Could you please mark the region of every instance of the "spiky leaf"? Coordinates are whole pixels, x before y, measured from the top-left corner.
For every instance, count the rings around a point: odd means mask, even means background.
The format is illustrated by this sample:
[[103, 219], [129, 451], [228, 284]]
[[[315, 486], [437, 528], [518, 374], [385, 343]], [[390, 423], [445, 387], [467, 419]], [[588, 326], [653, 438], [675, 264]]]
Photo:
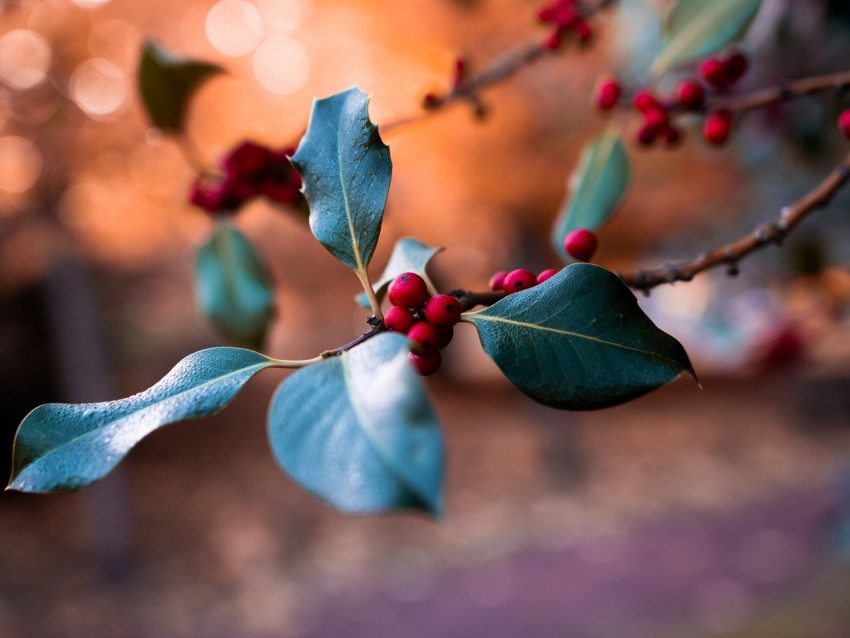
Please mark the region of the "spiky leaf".
[[348, 267], [360, 273], [364, 272], [373, 254], [379, 235], [390, 182], [392, 168], [388, 147], [382, 142], [376, 126], [368, 119], [368, 97], [356, 87], [315, 102], [307, 131], [292, 160], [302, 176], [305, 194], [310, 207], [310, 227], [317, 239], [338, 259]]
[[205, 61], [180, 59], [156, 43], [149, 40], [144, 43], [138, 69], [138, 84], [141, 98], [149, 119], [153, 125], [165, 132], [180, 133], [183, 128], [188, 103], [193, 93], [199, 88], [201, 84], [212, 76], [223, 71], [219, 66]]

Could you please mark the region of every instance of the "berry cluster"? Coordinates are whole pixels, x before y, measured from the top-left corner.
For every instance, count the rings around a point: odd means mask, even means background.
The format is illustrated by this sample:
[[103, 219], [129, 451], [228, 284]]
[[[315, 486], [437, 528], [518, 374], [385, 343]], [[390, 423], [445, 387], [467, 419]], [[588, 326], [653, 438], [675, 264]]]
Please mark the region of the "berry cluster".
[[420, 375], [427, 376], [437, 371], [441, 364], [440, 350], [449, 344], [453, 336], [453, 326], [459, 321], [461, 312], [460, 302], [453, 295], [441, 294], [430, 297], [424, 279], [416, 273], [409, 272], [398, 275], [390, 284], [387, 296], [392, 305], [384, 315], [384, 325], [387, 330], [404, 334], [413, 342], [409, 358], [414, 368]]
[[[521, 291], [543, 283], [559, 271], [555, 269], [546, 269], [536, 275], [530, 270], [521, 268], [510, 271], [500, 271], [493, 274], [489, 281], [489, 286], [492, 291], [503, 291], [507, 295]], [[590, 260], [597, 247], [597, 239], [594, 233], [587, 229], [576, 229], [567, 235], [564, 242], [565, 251], [571, 256], [577, 260], [586, 262]]]
[[200, 175], [192, 184], [189, 198], [190, 202], [212, 214], [229, 213], [235, 212], [248, 201], [261, 195], [282, 204], [303, 205], [300, 176], [289, 160], [295, 149], [288, 147], [276, 151], [253, 142], [244, 141], [231, 150], [221, 161], [221, 174], [213, 177]]
[[548, 269], [543, 271], [536, 275], [530, 270], [521, 268], [510, 271], [500, 271], [493, 274], [489, 282], [490, 289], [494, 291], [504, 291], [506, 295], [515, 293], [532, 287], [542, 283], [556, 274], [558, 271], [554, 269]]
[[[717, 92], [725, 91], [743, 77], [749, 66], [747, 58], [742, 52], [734, 52], [723, 57], [713, 57], [700, 62], [699, 71], [703, 81], [691, 77], [680, 81], [672, 95], [663, 97], [648, 89], [638, 91], [632, 98], [632, 106], [642, 116], [642, 123], [637, 132], [636, 139], [641, 146], [650, 146], [660, 140], [669, 147], [676, 146], [682, 139], [682, 131], [672, 123], [672, 116], [678, 112], [701, 112], [706, 106], [707, 87]], [[706, 115], [703, 125], [703, 137], [711, 144], [719, 146], [726, 142], [731, 132], [732, 114], [725, 110], [717, 110]], [[610, 111], [620, 103], [623, 93], [622, 87], [614, 77], [604, 77], [597, 83], [594, 101], [599, 110]]]
[[537, 13], [537, 19], [544, 24], [551, 24], [554, 28], [543, 44], [548, 50], [557, 50], [561, 45], [566, 34], [573, 33], [580, 43], [586, 43], [593, 37], [593, 31], [590, 25], [582, 15], [578, 0], [552, 0], [550, 3], [540, 8]]

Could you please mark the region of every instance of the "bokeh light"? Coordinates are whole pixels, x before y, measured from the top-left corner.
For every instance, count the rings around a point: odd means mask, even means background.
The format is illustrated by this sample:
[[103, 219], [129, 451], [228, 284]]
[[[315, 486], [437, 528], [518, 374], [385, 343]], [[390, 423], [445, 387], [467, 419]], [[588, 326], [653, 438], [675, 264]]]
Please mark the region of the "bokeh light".
[[0, 37], [0, 79], [10, 87], [21, 90], [29, 89], [38, 85], [46, 79], [52, 58], [51, 48], [45, 38], [33, 31], [25, 29], [19, 29], [11, 31]]
[[304, 5], [297, 0], [258, 0], [257, 5], [261, 16], [268, 28], [282, 34], [290, 33], [303, 23], [305, 11]]
[[265, 41], [257, 48], [253, 55], [253, 69], [256, 77], [261, 86], [270, 92], [281, 95], [291, 94], [301, 88], [306, 82], [309, 77], [309, 59], [307, 53], [301, 45], [292, 39], [284, 37], [276, 37]]
[[70, 91], [72, 99], [84, 112], [93, 117], [102, 117], [112, 114], [122, 106], [128, 97], [129, 89], [129, 82], [126, 73], [110, 62], [101, 58], [95, 58], [86, 61], [79, 65], [72, 74], [70, 81]]
[[0, 190], [9, 193], [24, 193], [34, 185], [40, 175], [42, 167], [42, 157], [40, 151], [30, 140], [17, 136], [0, 137]]
[[246, 55], [255, 49], [260, 42], [264, 34], [263, 21], [256, 7], [252, 4], [243, 0], [221, 0], [210, 9], [206, 19], [206, 30], [208, 39], [215, 49], [226, 56], [237, 57]]

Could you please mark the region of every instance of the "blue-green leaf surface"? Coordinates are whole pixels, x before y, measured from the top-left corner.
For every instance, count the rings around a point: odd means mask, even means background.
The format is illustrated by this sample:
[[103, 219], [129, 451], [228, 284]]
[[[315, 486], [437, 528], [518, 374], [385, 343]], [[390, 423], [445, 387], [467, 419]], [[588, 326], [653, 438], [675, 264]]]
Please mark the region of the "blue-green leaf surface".
[[617, 211], [627, 192], [631, 180], [629, 158], [618, 133], [608, 132], [594, 139], [585, 147], [577, 168], [570, 180], [572, 187], [563, 205], [552, 231], [552, 242], [555, 249], [567, 263], [572, 261], [564, 249], [564, 240], [568, 233], [579, 228], [594, 230], [603, 224]]
[[667, 14], [664, 25], [664, 32], [667, 41], [654, 64], [654, 71], [658, 76], [672, 68], [692, 63], [711, 55], [736, 42], [745, 34], [761, 7], [762, 0], [678, 0]]
[[210, 238], [198, 251], [196, 262], [196, 286], [198, 303], [202, 312], [219, 331], [227, 337], [241, 344], [259, 348], [275, 315], [273, 286], [265, 266], [249, 240], [234, 227], [226, 223], [218, 223]]
[[[400, 274], [407, 272], [413, 272], [422, 276], [432, 294], [436, 294], [436, 290], [428, 277], [426, 270], [428, 264], [433, 257], [443, 249], [431, 247], [413, 238], [400, 238], [396, 243], [384, 271], [380, 277], [374, 284], [374, 288], [378, 301], [382, 300], [392, 280]], [[369, 299], [365, 293], [359, 293], [356, 297], [357, 302], [366, 309], [370, 308]]]
[[205, 80], [222, 71], [221, 67], [204, 61], [179, 59], [159, 45], [152, 41], [146, 41], [143, 46], [138, 71], [138, 83], [141, 99], [151, 123], [162, 131], [180, 133], [183, 128], [188, 103], [192, 95]]
[[49, 492], [78, 490], [102, 478], [116, 466], [135, 444], [157, 428], [179, 421], [211, 415], [225, 406], [255, 373], [273, 364], [270, 360], [258, 353], [249, 350], [222, 347], [199, 351], [183, 359], [159, 382], [148, 390], [122, 400], [85, 404], [45, 404], [33, 410], [19, 426], [14, 445], [12, 477], [8, 488], [28, 492]]
[[345, 513], [370, 513], [412, 508], [436, 514], [441, 510], [444, 456], [442, 431], [419, 378], [408, 361], [409, 341], [399, 334], [382, 333], [338, 357], [333, 357], [297, 371], [278, 387], [270, 407], [268, 426], [271, 447], [277, 461], [290, 476], [309, 491]]
[[379, 236], [392, 170], [389, 149], [381, 140], [376, 126], [368, 118], [368, 97], [356, 87], [315, 102], [307, 131], [292, 161], [302, 176], [305, 194], [310, 207], [309, 223], [313, 234], [340, 261], [355, 271], [364, 272], [372, 256]]
[[602, 268], [587, 264], [573, 264], [540, 285], [507, 296], [483, 311], [463, 314], [462, 319], [473, 323], [477, 329], [484, 349], [516, 387], [535, 400], [551, 407], [574, 410], [588, 410], [613, 406], [638, 397], [672, 380], [684, 372], [693, 373], [687, 354], [677, 340], [656, 327], [638, 306], [635, 296], [617, 276]]

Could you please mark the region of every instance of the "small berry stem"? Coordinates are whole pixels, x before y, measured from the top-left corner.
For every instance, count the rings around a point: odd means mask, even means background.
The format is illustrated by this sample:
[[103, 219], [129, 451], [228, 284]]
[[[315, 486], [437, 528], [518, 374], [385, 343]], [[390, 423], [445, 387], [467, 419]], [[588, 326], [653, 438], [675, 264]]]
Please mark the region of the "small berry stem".
[[325, 351], [317, 358], [310, 360], [310, 364], [321, 360], [340, 355], [344, 352], [353, 348], [380, 333], [386, 331], [383, 325], [379, 324], [351, 341], [334, 349]]
[[378, 300], [367, 271], [365, 267], [361, 269], [357, 270], [358, 279], [359, 278], [370, 303], [371, 310], [375, 319], [383, 322], [383, 314]]
[[850, 179], [850, 154], [839, 164], [821, 183], [799, 200], [783, 208], [779, 216], [771, 221], [761, 225], [750, 233], [733, 242], [716, 248], [700, 255], [692, 260], [674, 265], [670, 264], [646, 270], [640, 269], [631, 272], [617, 273], [624, 282], [631, 287], [645, 292], [658, 285], [690, 280], [696, 275], [706, 270], [723, 265], [734, 265], [737, 272], [737, 265], [743, 258], [765, 246], [774, 243], [780, 243], [803, 219], [819, 209], [826, 207], [834, 196]]

